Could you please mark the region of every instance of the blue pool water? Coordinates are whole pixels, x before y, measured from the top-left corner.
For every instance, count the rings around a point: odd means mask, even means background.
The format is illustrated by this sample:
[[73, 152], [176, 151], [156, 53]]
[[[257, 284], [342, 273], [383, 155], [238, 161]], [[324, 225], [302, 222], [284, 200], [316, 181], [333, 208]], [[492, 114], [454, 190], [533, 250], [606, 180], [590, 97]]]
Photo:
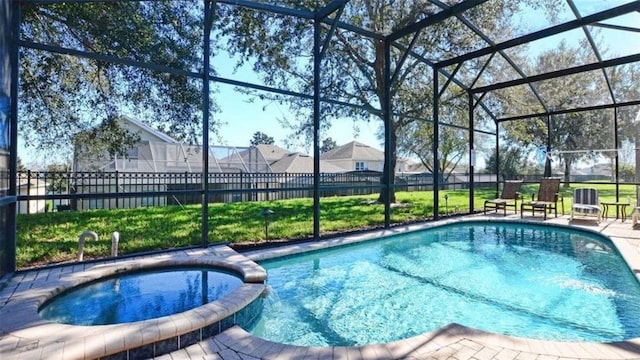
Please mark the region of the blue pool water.
[[172, 268], [168, 269], [157, 269], [125, 274], [78, 287], [54, 297], [41, 308], [39, 313], [42, 318], [55, 322], [78, 325], [98, 325], [124, 323], [145, 320], [169, 315], [186, 311], [221, 298], [239, 287], [244, 282], [236, 276], [209, 268]]
[[267, 261], [262, 264], [268, 272], [268, 285], [271, 290], [259, 322], [251, 331], [256, 336], [283, 343], [311, 346], [350, 346], [393, 341], [437, 329], [452, 322], [491, 332], [521, 337], [562, 341], [591, 341], [606, 342], [640, 337], [640, 286], [630, 270], [608, 240], [594, 234], [556, 227], [506, 223], [466, 222], [335, 249], [324, 250], [294, 257]]

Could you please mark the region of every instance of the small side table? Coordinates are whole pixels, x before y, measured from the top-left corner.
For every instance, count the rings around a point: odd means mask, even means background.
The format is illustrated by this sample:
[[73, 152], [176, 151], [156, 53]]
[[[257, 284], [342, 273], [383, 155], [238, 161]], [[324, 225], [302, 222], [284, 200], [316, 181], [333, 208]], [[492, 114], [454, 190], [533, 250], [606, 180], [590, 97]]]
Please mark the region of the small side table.
[[630, 202], [601, 202], [602, 207], [603, 205], [602, 215], [603, 219], [608, 217], [608, 212], [609, 206], [615, 206], [616, 208], [616, 219], [618, 219], [620, 214], [623, 223], [626, 219], [626, 207], [630, 205]]

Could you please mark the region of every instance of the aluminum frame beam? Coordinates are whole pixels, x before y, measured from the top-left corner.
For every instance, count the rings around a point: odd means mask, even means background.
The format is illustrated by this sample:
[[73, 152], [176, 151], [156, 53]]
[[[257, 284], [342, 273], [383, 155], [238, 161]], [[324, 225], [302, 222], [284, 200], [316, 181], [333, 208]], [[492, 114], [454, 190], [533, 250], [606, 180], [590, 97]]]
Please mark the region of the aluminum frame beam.
[[599, 23], [593, 23], [595, 24], [590, 24], [590, 26], [603, 28], [615, 30], [632, 32], [636, 32], [640, 33], [640, 28], [636, 28], [625, 26], [609, 24]]
[[[497, 45], [489, 37], [461, 14], [455, 16], [466, 26], [470, 29], [478, 36], [488, 44], [491, 46]], [[504, 50], [499, 50], [497, 53], [501, 55], [514, 70], [522, 77], [526, 77], [526, 73], [518, 66]], [[546, 103], [538, 91], [534, 84], [529, 84], [529, 87], [536, 98], [543, 108], [548, 112], [549, 109]], [[447, 6], [447, 5], [438, 0], [428, 0], [438, 6]], [[483, 72], [494, 57], [496, 52], [492, 52], [490, 59], [483, 68]], [[474, 82], [474, 85], [477, 81], [477, 78]], [[463, 62], [458, 63], [463, 65]], [[468, 87], [472, 88], [473, 86]]]
[[394, 32], [388, 36], [389, 40], [393, 42], [404, 36], [409, 35], [434, 24], [441, 22], [451, 17], [466, 11], [487, 1], [488, 0], [468, 0], [459, 3], [447, 9], [443, 9], [442, 11], [428, 17]]
[[[413, 56], [420, 61], [425, 64], [432, 68], [435, 67], [434, 63], [430, 61], [423, 56], [413, 51], [409, 51], [412, 56]], [[480, 105], [494, 121], [497, 120], [497, 116], [484, 104], [480, 102]], [[466, 91], [469, 88], [459, 80], [454, 78], [452, 81], [455, 84], [459, 86]], [[398, 49], [402, 51], [408, 51], [408, 49], [403, 45], [395, 42], [391, 44]], [[438, 72], [447, 78], [451, 77], [450, 73], [444, 69], [438, 69]]]
[[[129, 59], [124, 59], [113, 56], [100, 54], [73, 49], [22, 40], [18, 43], [22, 47], [65, 55], [70, 55], [75, 56], [122, 65], [136, 67], [154, 71], [195, 78], [203, 79], [204, 74], [150, 63], [147, 63]], [[256, 84], [215, 76], [211, 75], [210, 81], [217, 82], [229, 85], [244, 87], [256, 90], [297, 97], [312, 100], [314, 95], [304, 94], [287, 90]], [[360, 109], [376, 114], [381, 113], [381, 110], [337, 100], [322, 98], [323, 102]]]
[[[587, 26], [583, 26], [582, 29], [599, 63], [603, 61], [603, 60], [599, 50], [592, 36], [590, 31]], [[604, 76], [611, 99], [614, 104], [617, 102], [610, 79], [605, 69], [602, 69], [603, 76]], [[582, 18], [580, 13], [573, 0], [567, 0], [568, 5], [576, 18], [578, 19]]]
[[481, 49], [453, 58], [436, 63], [436, 67], [443, 67], [448, 66], [482, 56], [487, 55], [491, 53], [527, 43], [555, 35], [597, 22], [640, 10], [640, 1], [634, 1], [634, 2], [623, 5], [581, 18], [541, 30], [525, 35], [491, 46]]
[[[202, 111], [203, 118], [202, 125], [202, 131], [203, 149], [207, 149], [207, 151], [202, 151], [202, 179], [209, 179], [209, 155], [210, 105], [210, 40], [214, 14], [213, 7], [216, 5], [210, 0], [204, 0], [204, 21], [203, 44], [203, 70], [202, 93], [203, 98]], [[201, 195], [201, 244], [204, 248], [208, 246], [209, 214], [209, 190], [210, 188], [209, 181], [202, 181], [201, 188], [202, 192]]]
[[319, 192], [320, 180], [320, 153], [319, 149], [320, 145], [319, 135], [320, 127], [320, 121], [321, 101], [320, 97], [321, 65], [322, 61], [321, 54], [322, 50], [321, 27], [320, 20], [318, 17], [313, 24], [313, 114], [313, 149], [314, 159], [313, 164], [314, 170], [313, 179], [313, 233], [314, 239], [318, 239], [320, 235], [320, 196]]
[[[335, 18], [336, 21], [331, 25], [327, 35], [326, 36], [322, 46], [320, 55], [320, 59], [323, 59], [330, 44], [330, 41], [334, 34], [338, 24], [339, 19], [344, 11], [344, 7], [348, 0], [339, 2], [343, 4], [336, 8], [332, 8], [333, 10], [332, 12], [337, 11]], [[317, 21], [325, 19], [325, 18], [332, 13], [330, 12], [326, 15], [318, 18]]]
[[607, 104], [584, 107], [551, 111], [542, 113], [538, 113], [508, 117], [498, 119], [498, 123], [506, 122], [507, 121], [522, 120], [537, 117], [543, 117], [549, 115], [556, 115], [577, 112], [600, 110], [630, 106], [640, 105], [640, 100], [635, 100], [633, 101], [624, 102], [613, 104]]
[[401, 69], [409, 55], [412, 51], [417, 41], [421, 35], [422, 29], [415, 32], [413, 37], [407, 49], [403, 52], [402, 56], [396, 65], [396, 67], [389, 81], [389, 85], [393, 84], [397, 79], [399, 75]]
[[554, 71], [532, 76], [526, 78], [513, 80], [482, 87], [475, 88], [470, 90], [475, 93], [497, 90], [529, 83], [547, 80], [556, 78], [605, 68], [615, 66], [636, 62], [640, 62], [640, 54], [636, 54], [634, 55], [626, 56], [600, 62], [583, 65], [565, 69]]
[[333, 1], [318, 11], [314, 14], [314, 20], [320, 21], [326, 18], [331, 14], [334, 12], [339, 10], [341, 12], [344, 7], [349, 0], [333, 0]]

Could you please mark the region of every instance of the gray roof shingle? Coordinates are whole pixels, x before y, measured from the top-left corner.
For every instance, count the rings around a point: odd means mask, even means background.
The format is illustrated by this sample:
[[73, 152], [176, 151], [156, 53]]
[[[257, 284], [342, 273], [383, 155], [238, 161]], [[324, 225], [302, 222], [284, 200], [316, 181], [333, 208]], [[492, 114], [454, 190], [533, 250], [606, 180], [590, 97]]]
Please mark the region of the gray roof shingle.
[[[292, 153], [285, 156], [279, 160], [271, 164], [272, 171], [276, 173], [314, 173], [314, 166], [313, 157], [299, 153]], [[339, 173], [346, 172], [347, 170], [321, 160], [320, 163], [320, 171], [324, 173]]]
[[343, 160], [366, 161], [384, 161], [384, 152], [365, 144], [355, 141], [353, 141], [333, 149], [321, 155], [321, 160]]

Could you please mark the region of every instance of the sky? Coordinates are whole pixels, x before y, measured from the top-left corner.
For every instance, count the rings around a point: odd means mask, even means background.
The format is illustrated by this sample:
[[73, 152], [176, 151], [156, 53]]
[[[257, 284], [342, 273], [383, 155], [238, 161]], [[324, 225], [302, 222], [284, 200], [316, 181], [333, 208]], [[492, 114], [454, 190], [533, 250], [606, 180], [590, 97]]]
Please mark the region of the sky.
[[[256, 100], [252, 103], [249, 97], [235, 91], [233, 87], [225, 84], [213, 84], [219, 90], [214, 96], [222, 111], [214, 116], [225, 124], [220, 126], [218, 135], [209, 140], [212, 145], [221, 145], [243, 147], [248, 145], [254, 133], [260, 131], [274, 138], [276, 144], [292, 151], [300, 151], [308, 154], [312, 153], [311, 145], [294, 147], [285, 145], [292, 134], [280, 124], [278, 119], [289, 116], [287, 106]], [[340, 119], [332, 123], [331, 129], [322, 137], [330, 137], [339, 145], [355, 140], [379, 149], [383, 149], [383, 145], [376, 135], [382, 122], [374, 120], [370, 122], [357, 122], [358, 131], [354, 131], [354, 122], [349, 119]], [[623, 32], [615, 30], [601, 29], [602, 35], [614, 40], [610, 52], [625, 55], [640, 53], [640, 35], [636, 33]], [[250, 70], [242, 69], [235, 73], [232, 71], [233, 62], [219, 58], [211, 63], [216, 64], [219, 76], [260, 84], [260, 82]], [[565, 39], [569, 44], [576, 43], [578, 38], [583, 37], [583, 31], [573, 31], [567, 34], [557, 36], [532, 43], [530, 52], [534, 53], [555, 47], [560, 39]], [[43, 164], [49, 159], [59, 162], [65, 159], [45, 158], [25, 148], [22, 139], [19, 139], [19, 156], [25, 164]], [[577, 5], [583, 10], [583, 16], [599, 10], [604, 2], [600, 0], [576, 0]], [[640, 21], [640, 13], [633, 13], [606, 22], [638, 27]], [[566, 14], [560, 16], [560, 23], [571, 19]], [[616, 5], [629, 1], [615, 0]], [[129, 113], [124, 115], [137, 116]], [[540, 27], [545, 25], [535, 24]]]
[[[212, 141], [222, 145], [237, 146], [249, 146], [254, 133], [260, 131], [274, 138], [276, 145], [284, 147], [290, 150], [311, 153], [311, 147], [307, 146], [297, 147], [286, 146], [286, 141], [291, 135], [291, 131], [282, 127], [279, 120], [283, 118], [292, 121], [286, 104], [282, 105], [277, 103], [257, 100], [251, 103], [250, 97], [235, 91], [231, 85], [219, 84], [219, 91], [215, 97], [218, 102], [222, 112], [214, 116], [221, 119], [226, 123], [220, 127], [220, 141]], [[349, 119], [340, 119], [332, 123], [332, 127], [326, 136], [330, 137], [339, 145], [345, 144], [351, 141], [356, 140], [381, 149], [376, 134], [381, 121], [363, 122], [356, 123], [359, 129], [357, 136], [354, 130], [354, 122]]]

